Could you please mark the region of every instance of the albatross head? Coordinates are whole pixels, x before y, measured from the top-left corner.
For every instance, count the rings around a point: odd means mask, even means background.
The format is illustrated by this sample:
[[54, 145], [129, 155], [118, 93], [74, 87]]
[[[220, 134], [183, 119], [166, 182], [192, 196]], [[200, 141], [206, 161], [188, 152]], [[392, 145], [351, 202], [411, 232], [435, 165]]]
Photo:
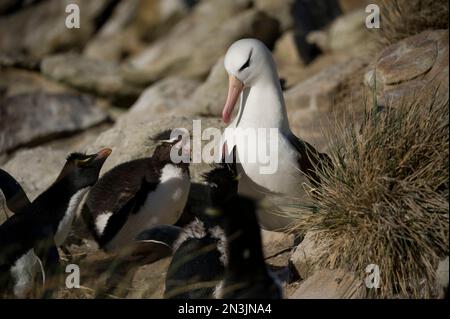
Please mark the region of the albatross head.
[[223, 110], [222, 117], [225, 123], [229, 122], [233, 110], [238, 98], [244, 87], [251, 87], [260, 81], [277, 79], [277, 75], [271, 52], [262, 42], [256, 39], [252, 39], [248, 38], [239, 40], [233, 43], [228, 50], [225, 56], [224, 63], [225, 68], [229, 76], [229, 86], [227, 99]]

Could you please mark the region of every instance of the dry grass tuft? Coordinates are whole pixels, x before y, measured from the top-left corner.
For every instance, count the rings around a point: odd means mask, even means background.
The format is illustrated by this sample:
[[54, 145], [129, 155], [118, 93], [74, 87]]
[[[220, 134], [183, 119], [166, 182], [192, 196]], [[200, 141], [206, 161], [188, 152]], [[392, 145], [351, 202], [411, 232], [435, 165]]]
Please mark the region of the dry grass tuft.
[[365, 124], [360, 130], [351, 124], [345, 128], [340, 128], [331, 142], [329, 154], [335, 167], [321, 172], [322, 188], [314, 190], [314, 199], [317, 209], [315, 213], [305, 212], [297, 215], [298, 220], [292, 229], [297, 232], [312, 231], [320, 247], [317, 262], [320, 267], [345, 268], [354, 271], [364, 279], [366, 266], [373, 263], [380, 266], [381, 286], [378, 290], [368, 290], [369, 297], [433, 297], [436, 265], [439, 259], [449, 254], [449, 204], [448, 200], [449, 160], [449, 112], [448, 99], [435, 98], [415, 99], [413, 103], [405, 101], [395, 108], [389, 108], [378, 114], [367, 112]]
[[422, 32], [426, 30], [448, 29], [449, 6], [447, 0], [380, 0], [381, 18], [381, 27], [379, 30], [379, 45], [386, 46], [395, 43], [405, 38]]

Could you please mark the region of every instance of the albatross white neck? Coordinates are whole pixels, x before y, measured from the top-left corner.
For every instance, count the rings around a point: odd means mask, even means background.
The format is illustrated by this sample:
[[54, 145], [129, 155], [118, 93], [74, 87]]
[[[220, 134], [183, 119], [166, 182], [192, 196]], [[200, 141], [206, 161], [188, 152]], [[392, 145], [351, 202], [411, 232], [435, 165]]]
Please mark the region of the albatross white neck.
[[283, 95], [277, 74], [272, 72], [267, 72], [267, 73], [258, 78], [252, 86], [245, 88], [241, 94], [239, 113], [238, 111], [236, 126], [243, 127], [277, 128], [284, 132], [289, 130], [289, 124]]

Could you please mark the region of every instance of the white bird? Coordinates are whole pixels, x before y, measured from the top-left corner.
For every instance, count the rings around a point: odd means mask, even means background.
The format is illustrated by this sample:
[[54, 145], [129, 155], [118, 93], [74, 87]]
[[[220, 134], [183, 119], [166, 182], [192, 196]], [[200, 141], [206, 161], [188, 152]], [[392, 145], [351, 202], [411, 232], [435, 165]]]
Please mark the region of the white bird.
[[[224, 149], [229, 151], [236, 147], [236, 152], [239, 163], [239, 173], [241, 177], [239, 184], [239, 193], [256, 199], [262, 199], [269, 193], [274, 193], [299, 199], [306, 198], [303, 184], [307, 182], [315, 184], [319, 182], [315, 171], [320, 159], [328, 159], [327, 155], [320, 153], [309, 144], [296, 137], [291, 131], [289, 124], [283, 95], [275, 64], [271, 53], [263, 43], [255, 39], [241, 39], [232, 44], [225, 55], [224, 65], [229, 77], [229, 86], [227, 99], [223, 109], [222, 118], [225, 123], [230, 122], [232, 112], [239, 97], [240, 101], [239, 110], [235, 118], [225, 131], [224, 138]], [[258, 215], [261, 226], [269, 230], [280, 230], [289, 225], [292, 219], [284, 215], [278, 215], [265, 211], [259, 211]], [[258, 136], [256, 143], [246, 140], [244, 135], [249, 134], [249, 129], [256, 129]], [[272, 152], [275, 156], [265, 159], [257, 155], [262, 150]], [[272, 172], [267, 173], [267, 167], [276, 167]], [[266, 131], [265, 135], [260, 133], [262, 128]], [[274, 129], [271, 135], [269, 129]]]

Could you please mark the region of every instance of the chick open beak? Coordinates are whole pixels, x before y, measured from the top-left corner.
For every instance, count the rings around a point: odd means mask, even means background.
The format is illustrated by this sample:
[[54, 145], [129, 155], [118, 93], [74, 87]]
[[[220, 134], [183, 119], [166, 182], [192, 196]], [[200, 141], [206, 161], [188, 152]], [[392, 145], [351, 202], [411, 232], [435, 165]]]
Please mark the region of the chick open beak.
[[222, 114], [222, 118], [225, 123], [229, 123], [231, 118], [231, 115], [236, 104], [238, 98], [244, 87], [244, 85], [242, 82], [232, 75], [229, 75], [229, 83], [228, 94], [225, 105], [224, 106]]

